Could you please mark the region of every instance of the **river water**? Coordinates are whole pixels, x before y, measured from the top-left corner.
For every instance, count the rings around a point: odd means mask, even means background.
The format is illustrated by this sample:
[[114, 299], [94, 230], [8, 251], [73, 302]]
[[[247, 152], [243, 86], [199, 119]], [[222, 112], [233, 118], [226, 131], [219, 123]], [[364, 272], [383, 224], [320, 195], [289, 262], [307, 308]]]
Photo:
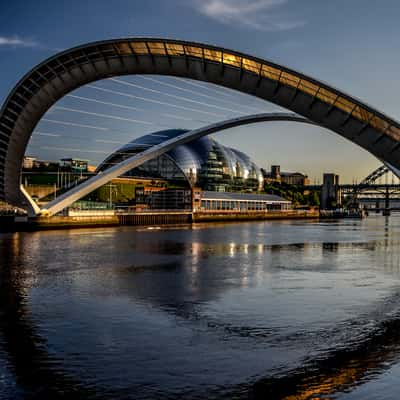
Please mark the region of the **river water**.
[[385, 217], [372, 216], [365, 220], [315, 221], [286, 221], [215, 224], [160, 228], [139, 228], [131, 227], [0, 234], [0, 399], [316, 399], [397, 399], [400, 391], [400, 216]]

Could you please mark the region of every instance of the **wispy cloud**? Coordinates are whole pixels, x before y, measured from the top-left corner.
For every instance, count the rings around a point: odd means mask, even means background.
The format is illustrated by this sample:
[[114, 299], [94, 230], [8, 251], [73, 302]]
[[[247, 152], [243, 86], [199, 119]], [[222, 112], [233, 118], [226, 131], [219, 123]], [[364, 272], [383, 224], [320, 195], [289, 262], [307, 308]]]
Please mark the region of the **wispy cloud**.
[[31, 47], [29, 48], [41, 47], [39, 43], [38, 42], [31, 39], [23, 38], [21, 38], [17, 36], [10, 37], [0, 36], [0, 48], [5, 47]]
[[294, 29], [305, 25], [306, 21], [293, 19], [283, 14], [280, 9], [284, 5], [289, 2], [286, 0], [193, 0], [192, 5], [197, 11], [213, 19], [225, 24], [238, 24], [253, 29], [265, 31], [280, 31]]

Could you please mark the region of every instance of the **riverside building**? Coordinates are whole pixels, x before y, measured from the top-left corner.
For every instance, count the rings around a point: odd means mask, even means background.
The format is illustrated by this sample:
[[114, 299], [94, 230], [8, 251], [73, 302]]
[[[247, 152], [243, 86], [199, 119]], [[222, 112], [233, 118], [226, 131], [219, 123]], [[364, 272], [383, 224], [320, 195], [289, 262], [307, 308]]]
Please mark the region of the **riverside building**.
[[[263, 189], [264, 179], [262, 171], [248, 155], [236, 149], [222, 145], [208, 135], [181, 145], [125, 173], [123, 177], [150, 182], [155, 179], [162, 180], [172, 186], [163, 190], [148, 190], [142, 189], [142, 195], [138, 197], [136, 202], [142, 210], [146, 208], [162, 210], [173, 209], [191, 209], [198, 212], [254, 212], [283, 211], [291, 209], [291, 202], [274, 195], [256, 193]], [[102, 172], [132, 156], [188, 131], [181, 129], [169, 129], [148, 134], [133, 140], [120, 148], [105, 159], [97, 168], [97, 172]]]

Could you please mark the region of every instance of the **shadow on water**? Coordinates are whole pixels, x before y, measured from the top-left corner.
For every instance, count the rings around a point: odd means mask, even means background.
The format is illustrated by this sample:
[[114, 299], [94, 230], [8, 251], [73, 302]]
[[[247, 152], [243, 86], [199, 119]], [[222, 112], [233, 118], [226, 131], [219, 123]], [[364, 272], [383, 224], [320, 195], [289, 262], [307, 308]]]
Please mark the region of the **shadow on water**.
[[252, 387], [252, 398], [261, 400], [265, 398], [295, 400], [322, 398], [328, 398], [338, 392], [347, 392], [364, 383], [389, 369], [400, 357], [400, 317], [383, 322], [362, 341], [345, 346], [339, 350], [330, 352], [317, 359], [309, 360], [300, 368], [289, 372], [284, 375], [260, 380]]
[[2, 343], [8, 355], [10, 364], [18, 385], [22, 389], [21, 398], [30, 400], [43, 399], [91, 399], [95, 393], [95, 389], [83, 385], [56, 368], [60, 360], [49, 355], [46, 346], [46, 340], [37, 334], [30, 318], [30, 313], [26, 302], [24, 280], [24, 267], [19, 261], [20, 251], [17, 239], [0, 243], [0, 347]]
[[[256, 382], [233, 385], [231, 390], [226, 391], [210, 392], [208, 398], [244, 399], [296, 399], [329, 398], [336, 393], [351, 390], [385, 371], [400, 359], [400, 316], [392, 316], [378, 323], [363, 337], [349, 343], [345, 343], [338, 349], [324, 353], [317, 358], [305, 360], [304, 365], [297, 369], [261, 379]], [[36, 333], [29, 309], [25, 292], [26, 286], [25, 268], [19, 252], [23, 251], [15, 234], [12, 239], [0, 242], [0, 346], [3, 345], [8, 355], [12, 370], [20, 386], [24, 391], [22, 399], [89, 399], [107, 397], [104, 393], [100, 394], [96, 392], [96, 387], [80, 382], [62, 371], [60, 360], [49, 354], [46, 340]], [[165, 284], [164, 276], [158, 281], [153, 281], [151, 285], [140, 285], [140, 279], [131, 281], [135, 288], [132, 292], [159, 305], [168, 305], [168, 312], [175, 312], [181, 317], [190, 314], [173, 305], [182, 303], [179, 293], [165, 294], [171, 298], [155, 299], [151, 294], [155, 292], [161, 293], [160, 287]], [[240, 245], [233, 246], [233, 251], [278, 252], [286, 248], [302, 249], [311, 245], [299, 243], [284, 245], [249, 246], [245, 248]], [[147, 274], [153, 272], [173, 272], [183, 266], [175, 263], [165, 263], [152, 268], [145, 266], [131, 266], [121, 273]], [[359, 246], [364, 249], [373, 250], [375, 245], [369, 243], [320, 243], [324, 252], [336, 252], [340, 246]], [[232, 250], [232, 245], [218, 245], [209, 247], [208, 251], [194, 256], [205, 257], [209, 254], [224, 254]], [[216, 295], [212, 288], [207, 288], [204, 284], [202, 299], [210, 299]], [[184, 249], [167, 245], [158, 250], [181, 254]], [[196, 302], [195, 298], [193, 302], [183, 302], [189, 306]], [[187, 299], [187, 295], [181, 292], [181, 297]], [[397, 300], [388, 298], [388, 302]]]

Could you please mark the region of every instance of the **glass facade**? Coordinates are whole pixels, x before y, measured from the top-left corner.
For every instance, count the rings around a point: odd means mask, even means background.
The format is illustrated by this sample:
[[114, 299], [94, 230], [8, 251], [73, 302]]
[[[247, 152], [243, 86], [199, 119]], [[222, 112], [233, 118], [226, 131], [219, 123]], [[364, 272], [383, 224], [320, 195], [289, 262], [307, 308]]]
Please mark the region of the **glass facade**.
[[291, 210], [291, 203], [288, 201], [276, 195], [266, 195], [239, 193], [220, 193], [205, 191], [201, 195], [200, 207], [197, 211], [214, 211], [253, 212], [284, 211]]
[[[263, 184], [263, 176], [259, 167], [243, 152], [222, 145], [210, 137], [206, 136], [183, 145], [178, 146], [164, 154], [143, 164], [124, 175], [128, 176], [148, 178], [161, 178], [174, 181], [178, 180], [187, 182], [191, 186], [198, 186], [205, 190], [220, 191], [255, 191], [261, 189]], [[136, 139], [119, 149], [102, 162], [97, 171], [103, 171], [127, 158], [144, 150], [153, 145], [158, 144], [186, 132], [186, 130], [173, 129], [153, 133]]]
[[275, 204], [270, 204], [266, 202], [262, 201], [246, 201], [242, 200], [238, 201], [206, 200], [201, 200], [201, 210], [212, 210], [219, 211], [223, 210], [240, 211], [262, 211], [269, 210], [267, 211], [289, 209], [289, 207], [284, 204], [279, 203]]

